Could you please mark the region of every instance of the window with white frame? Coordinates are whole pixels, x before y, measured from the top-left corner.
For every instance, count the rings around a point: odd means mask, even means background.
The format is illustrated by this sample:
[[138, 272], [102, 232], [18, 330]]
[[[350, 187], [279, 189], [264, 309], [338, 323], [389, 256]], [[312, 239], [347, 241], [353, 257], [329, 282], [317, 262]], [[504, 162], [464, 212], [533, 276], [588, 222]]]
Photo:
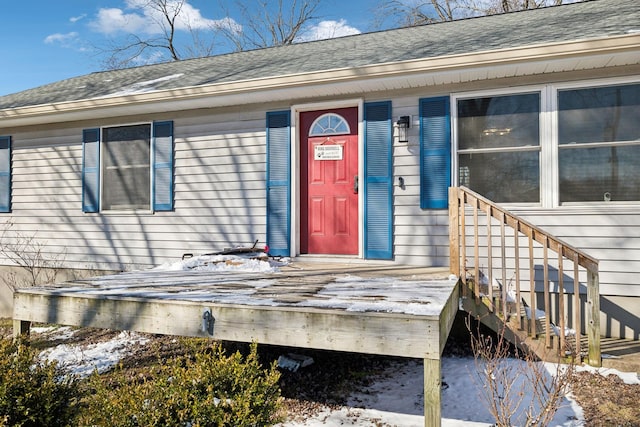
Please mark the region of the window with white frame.
[[540, 202], [540, 92], [519, 94], [457, 99], [457, 131], [459, 184], [466, 186], [496, 202]]
[[[640, 161], [640, 83], [610, 84], [603, 83], [597, 86], [549, 85], [543, 89], [520, 93], [455, 97], [456, 119], [455, 123], [457, 151], [457, 182], [499, 203], [540, 203], [544, 206], [554, 204], [640, 201], [640, 174], [636, 171]], [[545, 111], [556, 120], [543, 119]]]
[[638, 170], [640, 163], [640, 84], [559, 90], [557, 95], [558, 103], [558, 149], [559, 203], [584, 202], [636, 201], [640, 200], [640, 174]]

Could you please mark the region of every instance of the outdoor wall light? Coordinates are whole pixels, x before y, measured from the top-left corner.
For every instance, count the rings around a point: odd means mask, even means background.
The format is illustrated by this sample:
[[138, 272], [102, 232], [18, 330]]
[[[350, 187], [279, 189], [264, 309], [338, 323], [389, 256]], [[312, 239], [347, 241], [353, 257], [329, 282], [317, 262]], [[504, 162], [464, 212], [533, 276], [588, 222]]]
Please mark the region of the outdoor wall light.
[[398, 130], [398, 142], [408, 142], [408, 130], [410, 126], [410, 116], [400, 116], [396, 123]]

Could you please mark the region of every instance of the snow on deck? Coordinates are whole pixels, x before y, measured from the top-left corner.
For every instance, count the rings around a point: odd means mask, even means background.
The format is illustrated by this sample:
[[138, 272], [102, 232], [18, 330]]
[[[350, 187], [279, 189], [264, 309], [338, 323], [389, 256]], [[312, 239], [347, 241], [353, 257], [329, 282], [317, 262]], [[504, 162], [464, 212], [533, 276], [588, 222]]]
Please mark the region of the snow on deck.
[[147, 270], [121, 273], [51, 286], [39, 290], [54, 295], [70, 295], [112, 298], [126, 298], [202, 302], [255, 306], [292, 307], [303, 307], [361, 312], [395, 313], [426, 316], [436, 316], [440, 314], [451, 295], [457, 281], [457, 277], [449, 277], [446, 270], [402, 266], [358, 264], [354, 265], [311, 263], [285, 263], [266, 260], [248, 259], [236, 256], [201, 256]]

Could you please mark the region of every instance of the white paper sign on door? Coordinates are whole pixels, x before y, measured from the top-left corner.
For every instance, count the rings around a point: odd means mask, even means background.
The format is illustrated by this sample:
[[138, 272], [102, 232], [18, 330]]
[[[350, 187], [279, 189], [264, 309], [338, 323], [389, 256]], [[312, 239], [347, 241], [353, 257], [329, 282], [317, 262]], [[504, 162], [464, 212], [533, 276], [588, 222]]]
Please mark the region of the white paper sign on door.
[[316, 145], [314, 148], [314, 160], [343, 160], [343, 146], [339, 145]]

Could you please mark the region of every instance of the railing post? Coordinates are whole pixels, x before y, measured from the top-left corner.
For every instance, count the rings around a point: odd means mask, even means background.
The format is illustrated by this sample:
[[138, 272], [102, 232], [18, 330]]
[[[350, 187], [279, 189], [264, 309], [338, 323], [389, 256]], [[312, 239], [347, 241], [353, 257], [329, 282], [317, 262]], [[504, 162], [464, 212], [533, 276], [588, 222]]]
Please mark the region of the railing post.
[[549, 283], [549, 268], [548, 249], [549, 245], [548, 238], [546, 234], [542, 236], [543, 252], [543, 281], [544, 287], [543, 291], [545, 319], [546, 317], [545, 326], [545, 344], [546, 348], [552, 348], [551, 337], [551, 330], [550, 326], [552, 322]]
[[596, 367], [601, 367], [600, 332], [600, 312], [599, 289], [599, 273], [588, 268], [587, 273], [587, 325], [586, 323], [588, 342], [588, 353], [589, 365]]
[[449, 262], [450, 264], [450, 273], [459, 276], [461, 275], [460, 260], [460, 242], [459, 238], [460, 232], [460, 212], [458, 190], [456, 187], [449, 187], [449, 228], [450, 250]]
[[575, 351], [576, 363], [581, 363], [582, 359], [581, 339], [582, 333], [582, 322], [580, 293], [579, 270], [579, 255], [577, 252], [573, 252], [572, 260], [573, 262], [574, 287], [573, 300], [573, 324], [576, 332], [575, 343]]
[[564, 262], [563, 245], [559, 243], [557, 252], [558, 258], [558, 292], [559, 330], [559, 356], [564, 357], [566, 353], [566, 344], [565, 340], [566, 328], [565, 320], [564, 281], [563, 274], [564, 276]]
[[490, 303], [489, 308], [490, 312], [495, 312], [495, 303], [493, 293], [493, 257], [492, 250], [493, 252], [492, 243], [492, 205], [487, 204], [485, 208], [486, 219], [487, 223], [486, 227], [487, 249], [487, 273], [486, 275], [488, 283], [487, 291], [488, 299]]
[[529, 263], [530, 285], [530, 304], [529, 327], [530, 336], [535, 339], [537, 338], [536, 321], [536, 306], [537, 306], [535, 294], [535, 269], [533, 248], [533, 244], [534, 238], [533, 239], [534, 230], [531, 228], [529, 238]]

